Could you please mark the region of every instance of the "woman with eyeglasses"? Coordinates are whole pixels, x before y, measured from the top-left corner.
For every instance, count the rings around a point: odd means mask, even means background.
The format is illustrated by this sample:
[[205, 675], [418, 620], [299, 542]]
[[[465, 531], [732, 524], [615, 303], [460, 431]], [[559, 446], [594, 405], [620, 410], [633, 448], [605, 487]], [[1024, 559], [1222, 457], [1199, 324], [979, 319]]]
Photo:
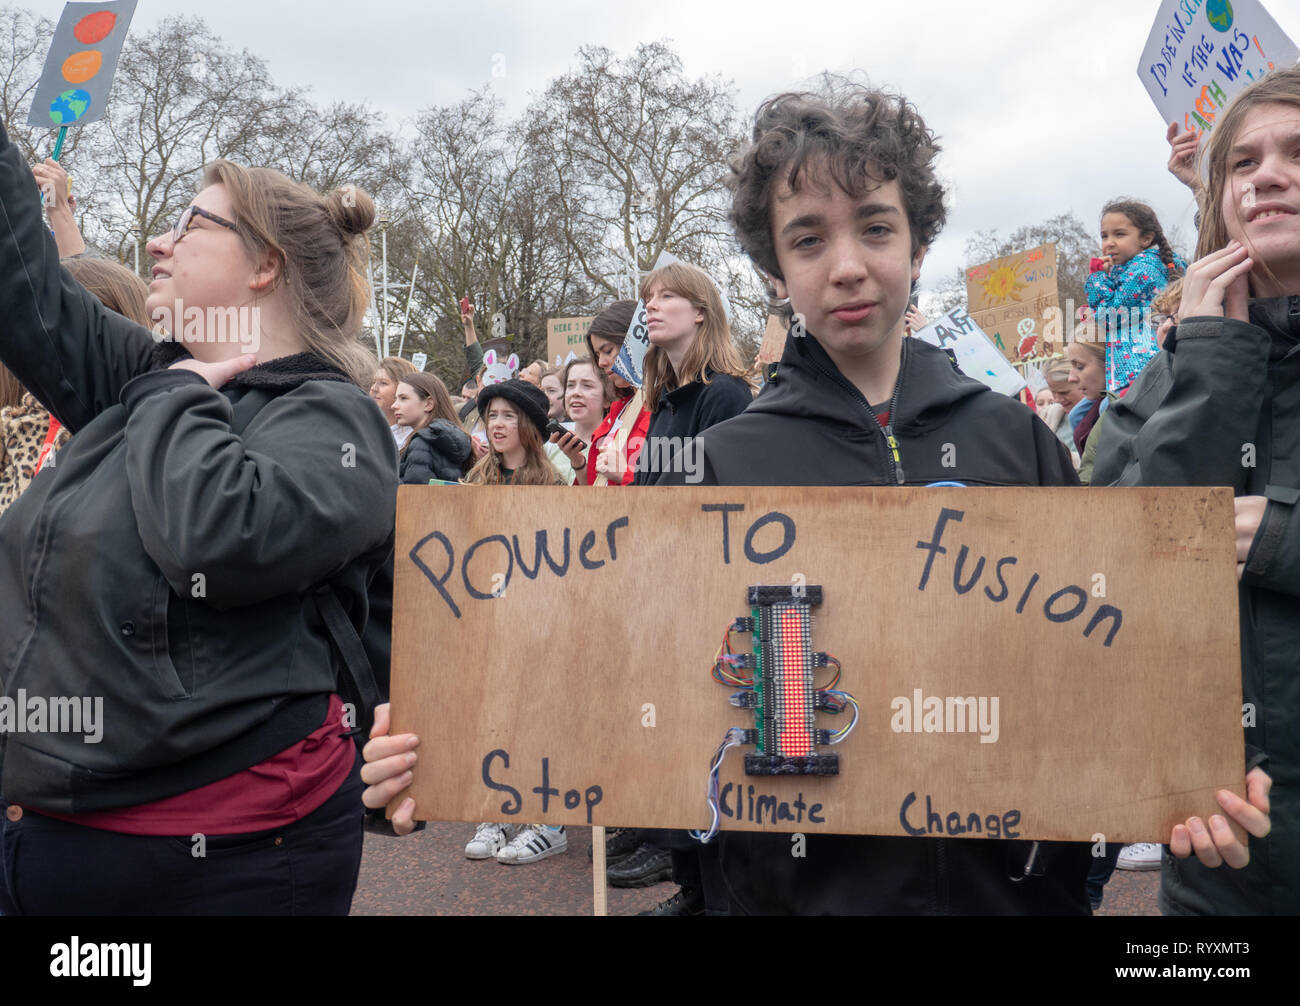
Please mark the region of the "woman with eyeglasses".
[[0, 359], [75, 436], [0, 523], [0, 697], [0, 781], [3, 914], [347, 914], [355, 886], [362, 844], [361, 785], [351, 727], [364, 725], [364, 709], [346, 708], [338, 693], [365, 679], [358, 648], [374, 655], [385, 672], [386, 646], [366, 646], [386, 630], [369, 588], [391, 556], [397, 478], [394, 444], [388, 421], [364, 392], [374, 366], [356, 339], [368, 297], [364, 263], [373, 203], [351, 187], [324, 197], [276, 172], [217, 161], [172, 231], [148, 242], [153, 267], [147, 305], [154, 332], [107, 310], [60, 267], [31, 172], [0, 127]]

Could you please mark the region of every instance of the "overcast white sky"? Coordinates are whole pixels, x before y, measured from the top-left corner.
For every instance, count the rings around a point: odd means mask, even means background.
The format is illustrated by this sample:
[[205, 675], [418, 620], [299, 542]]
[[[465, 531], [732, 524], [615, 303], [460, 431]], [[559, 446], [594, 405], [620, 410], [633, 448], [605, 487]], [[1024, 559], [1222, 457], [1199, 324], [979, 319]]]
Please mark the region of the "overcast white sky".
[[[888, 3], [877, 0], [652, 0], [642, 3], [553, 0], [428, 5], [399, 0], [352, 2], [287, 0], [140, 0], [132, 29], [149, 28], [171, 13], [198, 14], [222, 38], [265, 59], [277, 84], [310, 86], [318, 100], [368, 101], [399, 125], [427, 105], [452, 103], [489, 81], [513, 115], [572, 63], [578, 46], [597, 43], [624, 54], [641, 41], [670, 39], [692, 77], [715, 74], [735, 84], [740, 107], [747, 116], [766, 95], [795, 86], [824, 69], [866, 71], [874, 83], [899, 89], [913, 101], [944, 144], [940, 169], [954, 190], [954, 211], [924, 266], [922, 286], [932, 286], [962, 262], [964, 241], [973, 231], [996, 227], [1004, 232], [1070, 209], [1092, 228], [1105, 200], [1125, 194], [1153, 204], [1167, 230], [1179, 226], [1187, 243], [1192, 237], [1192, 197], [1166, 170], [1165, 127], [1135, 71], [1158, 6], [1155, 0], [1099, 0], [1079, 3], [931, 0]], [[1300, 0], [1265, 0], [1270, 13], [1293, 39], [1300, 37]], [[57, 20], [62, 2], [19, 2]], [[504, 57], [504, 77], [491, 75], [497, 53]]]

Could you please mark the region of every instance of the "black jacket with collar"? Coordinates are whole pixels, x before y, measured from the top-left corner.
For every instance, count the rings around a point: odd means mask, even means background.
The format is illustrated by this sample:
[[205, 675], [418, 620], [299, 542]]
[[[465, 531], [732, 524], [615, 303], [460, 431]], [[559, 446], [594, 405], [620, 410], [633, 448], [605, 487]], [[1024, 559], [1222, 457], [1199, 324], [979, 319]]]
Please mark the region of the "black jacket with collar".
[[474, 456], [470, 437], [460, 428], [445, 420], [436, 420], [427, 426], [415, 431], [401, 453], [399, 461], [399, 481], [403, 484], [427, 485], [431, 479], [455, 482], [465, 475]]
[[9, 801], [68, 814], [134, 805], [184, 792], [256, 764], [322, 726], [340, 665], [314, 595], [328, 583], [356, 629], [376, 642], [368, 589], [391, 556], [397, 481], [395, 445], [386, 419], [355, 383], [309, 353], [270, 361], [238, 375], [218, 391], [192, 371], [167, 369], [151, 332], [108, 310], [61, 269], [30, 170], [0, 127], [0, 359], [74, 436], [0, 520], [0, 689], [6, 698], [102, 698], [102, 737], [97, 744], [71, 732], [0, 732], [0, 793]]
[[1248, 556], [1239, 587], [1246, 768], [1262, 766], [1272, 777], [1270, 834], [1265, 839], [1249, 838], [1251, 862], [1242, 870], [1204, 868], [1195, 858], [1179, 861], [1165, 851], [1160, 905], [1166, 914], [1300, 914], [1300, 512], [1300, 296], [1251, 301], [1248, 323], [1213, 317], [1186, 318], [1123, 399], [1109, 407], [1098, 450], [1092, 485], [1231, 486], [1237, 496], [1262, 495], [1269, 500]]
[[[888, 434], [860, 392], [840, 373], [815, 338], [791, 335], [775, 375], [745, 413], [703, 433], [703, 485], [891, 485], [954, 481], [987, 486], [1079, 485], [1068, 453], [1054, 433], [1025, 406], [959, 373], [946, 353], [916, 339], [903, 339], [900, 375], [892, 402]], [[1091, 862], [1090, 846], [1074, 843], [821, 835], [806, 835], [805, 857], [793, 858], [789, 835], [724, 832], [718, 835], [721, 890], [713, 890], [706, 876], [709, 902], [725, 900], [732, 914], [1089, 914], [1084, 882]], [[897, 458], [887, 439], [896, 438]]]
[[[646, 436], [647, 444], [652, 445], [661, 440], [679, 443], [743, 412], [753, 401], [753, 389], [744, 379], [708, 370], [709, 383], [694, 381], [665, 393], [652, 417]], [[660, 449], [653, 447], [640, 453], [633, 485], [655, 485], [660, 483], [667, 473], [652, 470], [650, 463], [655, 458], [670, 457], [673, 448]]]

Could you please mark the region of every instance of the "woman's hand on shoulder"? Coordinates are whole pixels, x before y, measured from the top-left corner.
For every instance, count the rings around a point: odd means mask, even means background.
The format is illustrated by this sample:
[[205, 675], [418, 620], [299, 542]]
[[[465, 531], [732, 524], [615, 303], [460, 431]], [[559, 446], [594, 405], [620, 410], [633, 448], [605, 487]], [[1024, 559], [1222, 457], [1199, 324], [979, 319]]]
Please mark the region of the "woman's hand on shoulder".
[[229, 360], [214, 362], [203, 362], [192, 358], [181, 360], [171, 365], [168, 369], [189, 370], [198, 374], [213, 388], [220, 388], [234, 377], [254, 366], [257, 362], [255, 354], [245, 354]]
[[[413, 775], [411, 770], [417, 759], [418, 737], [413, 734], [389, 735], [390, 723], [390, 703], [385, 703], [376, 707], [374, 721], [368, 742], [362, 752], [365, 763], [361, 771], [361, 778], [367, 785], [362, 797], [363, 805], [372, 809], [384, 808], [399, 793], [410, 785]], [[414, 830], [415, 801], [408, 797], [398, 808], [391, 821], [394, 831], [399, 835], [406, 835]]]
[[1190, 265], [1186, 271], [1178, 314], [1181, 319], [1200, 317], [1223, 317], [1245, 322], [1248, 318], [1247, 305], [1249, 294], [1248, 277], [1254, 263], [1241, 243], [1233, 240], [1223, 249], [1209, 254]]

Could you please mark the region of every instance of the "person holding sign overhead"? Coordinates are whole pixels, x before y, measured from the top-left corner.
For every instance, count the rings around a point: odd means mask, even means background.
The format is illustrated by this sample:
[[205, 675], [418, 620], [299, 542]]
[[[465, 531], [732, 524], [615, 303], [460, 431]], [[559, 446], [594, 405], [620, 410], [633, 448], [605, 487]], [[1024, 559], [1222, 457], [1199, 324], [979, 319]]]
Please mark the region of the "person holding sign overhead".
[[[74, 437], [7, 513], [0, 543], [0, 607], [7, 615], [0, 679], [6, 693], [61, 697], [83, 708], [82, 732], [0, 732], [0, 838], [6, 870], [0, 901], [2, 914], [348, 914], [359, 871], [363, 824], [357, 749], [347, 730], [366, 723], [377, 687], [367, 661], [387, 677], [385, 600], [371, 589], [391, 564], [397, 484], [396, 452], [388, 422], [364, 393], [374, 365], [356, 338], [368, 303], [365, 232], [375, 217], [370, 197], [352, 187], [323, 196], [276, 171], [215, 161], [176, 225], [147, 244], [155, 263], [146, 306], [151, 319], [173, 317], [172, 342], [109, 310], [60, 268], [31, 171], [0, 126], [0, 201], [8, 224], [0, 235], [0, 358]], [[356, 698], [349, 713], [339, 692]]]

